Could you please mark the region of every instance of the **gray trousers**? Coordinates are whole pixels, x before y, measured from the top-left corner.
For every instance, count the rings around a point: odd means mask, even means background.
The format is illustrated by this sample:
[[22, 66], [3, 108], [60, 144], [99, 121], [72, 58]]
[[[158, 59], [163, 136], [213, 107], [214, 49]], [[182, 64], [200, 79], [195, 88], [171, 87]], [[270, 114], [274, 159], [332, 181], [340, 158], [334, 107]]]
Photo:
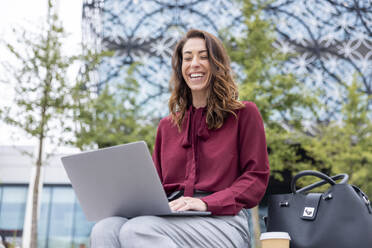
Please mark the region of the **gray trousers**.
[[138, 247], [142, 248], [153, 247], [171, 248], [180, 247], [206, 247], [215, 248], [219, 247], [224, 248], [242, 247], [246, 248], [250, 247], [249, 240], [248, 215], [244, 209], [235, 216], [211, 216], [207, 217], [191, 216], [182, 217], [178, 216], [168, 216], [164, 217], [154, 216], [143, 216], [130, 219], [119, 217], [110, 217], [102, 220], [95, 224], [92, 230], [91, 237], [91, 248], [127, 248]]

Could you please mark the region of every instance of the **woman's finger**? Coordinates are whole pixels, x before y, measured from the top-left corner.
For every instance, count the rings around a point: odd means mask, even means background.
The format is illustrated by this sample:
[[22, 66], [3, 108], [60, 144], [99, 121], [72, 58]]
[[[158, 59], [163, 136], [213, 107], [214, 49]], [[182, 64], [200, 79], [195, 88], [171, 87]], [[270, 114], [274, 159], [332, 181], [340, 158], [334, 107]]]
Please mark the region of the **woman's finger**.
[[170, 202], [169, 203], [170, 208], [171, 207], [175, 205], [179, 202], [180, 198], [179, 198], [175, 200], [174, 200]]
[[191, 203], [185, 203], [184, 205], [180, 207], [177, 211], [184, 211], [193, 210], [192, 207]]
[[180, 207], [181, 209], [184, 205], [185, 204], [179, 202], [177, 203], [173, 206], [171, 208], [172, 211], [180, 211]]
[[200, 199], [189, 197], [184, 197], [183, 199], [184, 203], [178, 211], [183, 211], [194, 210], [198, 210], [197, 201]]
[[186, 204], [186, 203], [183, 198], [182, 196], [181, 198], [179, 198], [169, 203], [169, 205], [172, 211], [180, 211], [178, 210]]
[[177, 210], [179, 211], [183, 211], [192, 210], [192, 200], [185, 198], [181, 201], [183, 201], [181, 207]]
[[189, 197], [181, 197], [169, 203], [169, 205], [172, 211], [185, 211], [189, 210], [206, 211], [207, 209], [207, 207], [205, 203], [201, 200], [197, 198]]

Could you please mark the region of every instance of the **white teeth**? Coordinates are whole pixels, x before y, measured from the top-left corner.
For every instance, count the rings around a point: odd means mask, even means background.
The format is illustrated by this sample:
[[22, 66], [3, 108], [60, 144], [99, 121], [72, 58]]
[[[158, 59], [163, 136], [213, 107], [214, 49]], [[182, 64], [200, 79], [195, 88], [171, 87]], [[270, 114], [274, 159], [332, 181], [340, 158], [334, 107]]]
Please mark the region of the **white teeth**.
[[195, 73], [190, 75], [191, 78], [201, 77], [204, 75], [201, 73]]

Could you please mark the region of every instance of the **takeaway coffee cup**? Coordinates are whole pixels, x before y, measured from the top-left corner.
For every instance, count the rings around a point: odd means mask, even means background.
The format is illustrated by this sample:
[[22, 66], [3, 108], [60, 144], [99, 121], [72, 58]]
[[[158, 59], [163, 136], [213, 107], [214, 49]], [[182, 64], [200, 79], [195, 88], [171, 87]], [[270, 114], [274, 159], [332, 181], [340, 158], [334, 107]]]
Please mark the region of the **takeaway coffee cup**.
[[267, 233], [262, 233], [260, 238], [262, 246], [262, 248], [289, 248], [290, 246], [290, 237], [288, 233], [286, 232], [265, 232]]

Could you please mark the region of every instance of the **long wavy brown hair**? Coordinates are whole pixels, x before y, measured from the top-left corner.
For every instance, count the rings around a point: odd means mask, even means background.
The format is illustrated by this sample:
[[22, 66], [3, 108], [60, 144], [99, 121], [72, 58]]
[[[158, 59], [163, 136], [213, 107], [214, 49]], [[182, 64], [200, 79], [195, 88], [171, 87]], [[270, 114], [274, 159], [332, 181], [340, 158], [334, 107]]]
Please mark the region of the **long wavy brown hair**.
[[222, 126], [226, 117], [231, 113], [236, 117], [235, 110], [243, 108], [244, 104], [238, 101], [238, 91], [237, 86], [233, 79], [230, 64], [230, 60], [224, 47], [221, 41], [213, 35], [204, 31], [193, 29], [188, 31], [186, 35], [176, 44], [172, 59], [172, 76], [170, 81], [171, 95], [169, 102], [169, 108], [172, 120], [178, 126], [179, 131], [181, 129], [185, 114], [189, 106], [192, 105], [192, 98], [191, 91], [182, 75], [182, 63], [183, 59], [182, 52], [184, 46], [188, 39], [195, 38], [199, 38], [204, 39], [208, 53], [208, 59], [210, 64], [211, 72], [210, 80], [208, 84], [208, 88], [206, 112], [206, 120], [208, 129], [217, 129]]

